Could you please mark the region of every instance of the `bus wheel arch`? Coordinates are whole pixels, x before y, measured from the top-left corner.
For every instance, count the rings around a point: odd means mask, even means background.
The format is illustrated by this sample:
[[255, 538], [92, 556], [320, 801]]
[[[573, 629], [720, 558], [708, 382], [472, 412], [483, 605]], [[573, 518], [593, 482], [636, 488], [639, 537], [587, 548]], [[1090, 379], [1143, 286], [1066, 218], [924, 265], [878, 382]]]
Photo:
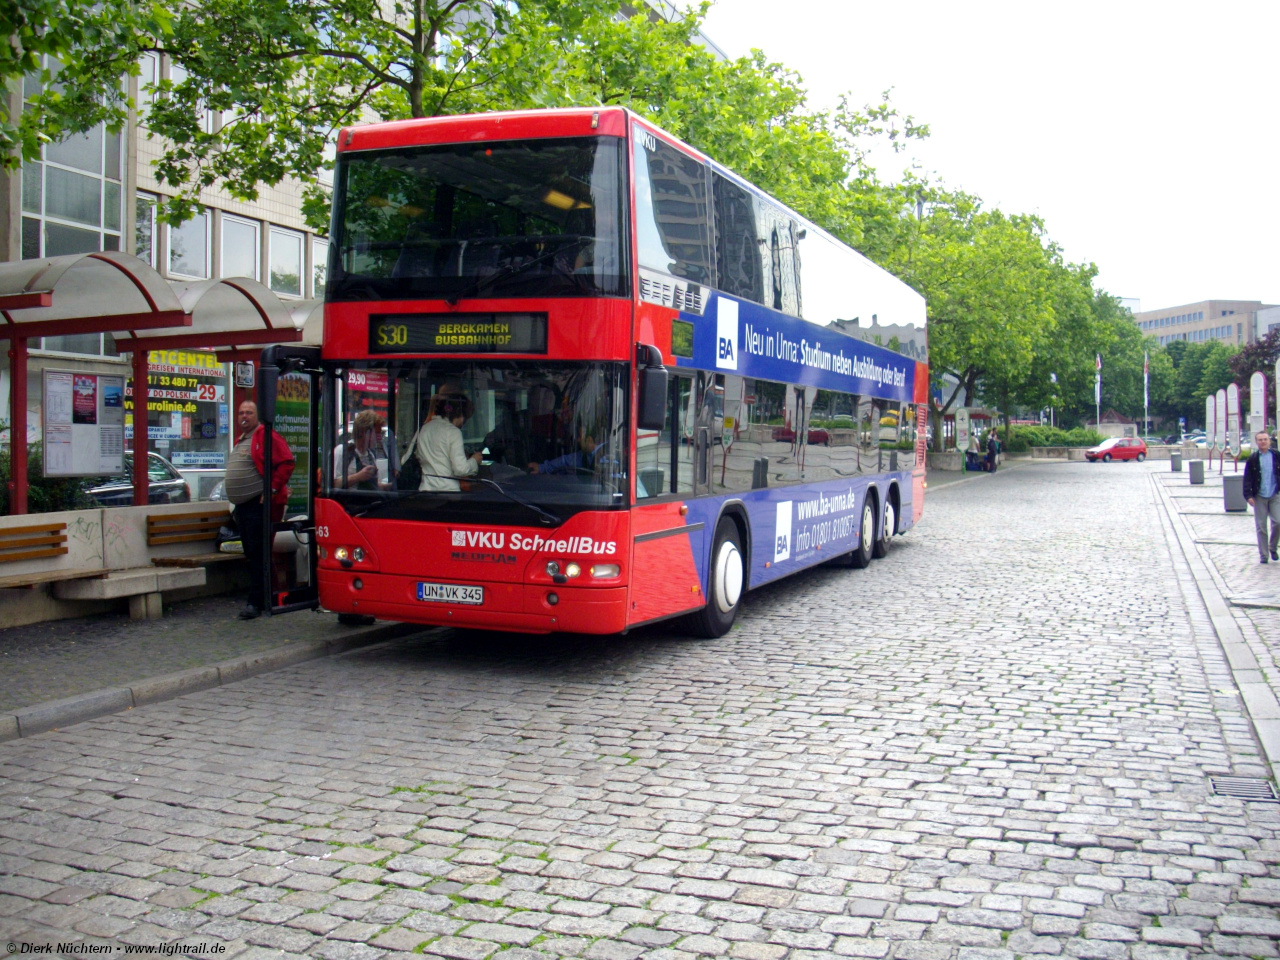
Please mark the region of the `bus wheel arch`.
[[873, 542], [872, 553], [875, 558], [884, 558], [889, 552], [892, 538], [896, 533], [899, 525], [900, 509], [900, 496], [897, 484], [892, 484], [887, 492], [883, 509], [879, 513], [879, 520], [877, 525], [879, 529], [879, 534]]
[[748, 539], [744, 536], [745, 518], [738, 511], [722, 510], [717, 520], [708, 563], [704, 608], [686, 617], [686, 626], [696, 636], [711, 639], [723, 636], [733, 625], [747, 587], [749, 565], [747, 549]]
[[714, 529], [718, 531], [723, 520], [727, 518], [733, 521], [738, 529], [739, 547], [742, 554], [744, 567], [743, 571], [744, 577], [742, 592], [746, 592], [750, 589], [749, 576], [751, 557], [751, 526], [745, 505], [740, 501], [735, 501], [726, 502], [722, 507]]

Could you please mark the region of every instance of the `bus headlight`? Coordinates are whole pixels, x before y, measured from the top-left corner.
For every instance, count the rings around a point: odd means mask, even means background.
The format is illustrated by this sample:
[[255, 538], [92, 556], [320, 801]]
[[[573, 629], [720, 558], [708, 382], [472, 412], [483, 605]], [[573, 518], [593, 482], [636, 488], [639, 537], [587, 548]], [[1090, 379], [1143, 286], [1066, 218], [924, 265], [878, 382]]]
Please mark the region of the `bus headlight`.
[[352, 553], [353, 559], [357, 562], [362, 562], [365, 558], [365, 553], [362, 547], [355, 547]]
[[550, 576], [554, 577], [560, 574], [560, 566], [558, 562], [554, 561], [549, 561], [546, 565], [546, 573]]
[[341, 563], [350, 560], [350, 552], [346, 546], [339, 546], [333, 550], [334, 559]]
[[569, 562], [565, 569], [566, 576], [570, 578], [575, 578], [579, 576], [581, 572], [580, 566], [575, 562]]
[[589, 572], [592, 578], [611, 578], [619, 576], [621, 567], [617, 564], [596, 564], [591, 567]]

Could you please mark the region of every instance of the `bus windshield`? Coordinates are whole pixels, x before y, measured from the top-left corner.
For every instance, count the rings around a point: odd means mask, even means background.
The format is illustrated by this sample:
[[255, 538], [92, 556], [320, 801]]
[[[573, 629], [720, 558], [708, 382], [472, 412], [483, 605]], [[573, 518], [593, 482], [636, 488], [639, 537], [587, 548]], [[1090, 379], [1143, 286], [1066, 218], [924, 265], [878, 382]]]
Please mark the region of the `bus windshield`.
[[415, 360], [358, 366], [338, 371], [329, 388], [338, 392], [333, 408], [343, 412], [330, 426], [331, 467], [326, 478], [327, 494], [353, 514], [402, 519], [541, 525], [582, 510], [626, 507], [629, 501], [625, 363]]
[[335, 218], [335, 255], [325, 297], [331, 301], [459, 298], [478, 296], [516, 297], [625, 296], [628, 292], [624, 236], [624, 143], [610, 136], [421, 146], [346, 154], [338, 164]]

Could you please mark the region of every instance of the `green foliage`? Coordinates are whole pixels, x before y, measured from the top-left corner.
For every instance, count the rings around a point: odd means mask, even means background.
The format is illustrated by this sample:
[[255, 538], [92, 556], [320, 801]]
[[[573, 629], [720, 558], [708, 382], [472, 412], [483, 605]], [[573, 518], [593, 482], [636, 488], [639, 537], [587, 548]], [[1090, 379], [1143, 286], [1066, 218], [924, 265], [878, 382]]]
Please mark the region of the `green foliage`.
[[[1158, 398], [1153, 388], [1152, 411], [1175, 423], [1178, 417], [1185, 417], [1188, 427], [1204, 424], [1205, 398], [1236, 379], [1235, 370], [1243, 365], [1237, 359], [1238, 349], [1218, 341], [1201, 342], [1175, 341], [1161, 348], [1153, 348], [1153, 381], [1157, 357], [1161, 358], [1162, 370], [1169, 371], [1162, 376], [1167, 380], [1167, 387]], [[1248, 387], [1246, 375], [1242, 391]]]
[[[111, 130], [119, 130], [126, 119], [129, 102], [120, 82], [122, 76], [138, 73], [137, 61], [146, 38], [166, 36], [171, 16], [163, 3], [125, 0], [16, 0], [0, 5], [0, 49], [0, 85], [7, 93], [0, 100], [0, 169], [15, 170], [23, 160], [38, 159], [42, 143], [55, 141], [105, 122]], [[14, 117], [6, 88], [26, 77], [22, 111]]]
[[1026, 445], [1022, 449], [1030, 447], [1091, 447], [1103, 442], [1106, 438], [1095, 430], [1080, 428], [1065, 430], [1061, 428], [1044, 426], [1019, 426], [1012, 428], [1010, 442], [1020, 441]]
[[[97, 504], [84, 490], [81, 478], [43, 478], [42, 443], [38, 441], [31, 444], [28, 449], [28, 513], [41, 513], [94, 508]], [[10, 450], [7, 446], [0, 450], [0, 515], [7, 515], [9, 511], [9, 498], [8, 483], [11, 476]]]
[[1236, 383], [1240, 387], [1243, 405], [1247, 405], [1250, 378], [1254, 372], [1261, 372], [1267, 377], [1267, 393], [1265, 401], [1268, 421], [1272, 418], [1271, 412], [1276, 411], [1276, 388], [1275, 375], [1277, 359], [1280, 358], [1280, 330], [1273, 330], [1264, 337], [1252, 344], [1247, 345], [1234, 355], [1229, 362]]
[[[316, 227], [327, 221], [327, 199], [316, 184], [328, 141], [339, 128], [350, 123], [506, 109], [605, 104], [629, 106], [726, 164], [849, 241], [859, 239], [866, 211], [879, 208], [859, 198], [880, 189], [864, 163], [866, 138], [881, 137], [896, 145], [929, 132], [884, 102], [858, 112], [844, 103], [828, 113], [809, 111], [798, 76], [757, 52], [732, 62], [719, 61], [695, 40], [707, 5], [665, 19], [631, 11], [618, 0], [534, 0], [516, 5], [473, 0], [204, 0], [179, 8], [171, 34], [156, 44], [189, 71], [181, 83], [161, 82], [145, 122], [162, 146], [156, 175], [179, 195], [167, 203], [165, 215], [173, 221], [191, 215], [199, 190], [218, 184], [239, 199], [253, 200], [261, 187], [291, 177], [311, 186], [304, 211]], [[206, 107], [229, 119], [221, 128], [206, 133], [201, 118]]]

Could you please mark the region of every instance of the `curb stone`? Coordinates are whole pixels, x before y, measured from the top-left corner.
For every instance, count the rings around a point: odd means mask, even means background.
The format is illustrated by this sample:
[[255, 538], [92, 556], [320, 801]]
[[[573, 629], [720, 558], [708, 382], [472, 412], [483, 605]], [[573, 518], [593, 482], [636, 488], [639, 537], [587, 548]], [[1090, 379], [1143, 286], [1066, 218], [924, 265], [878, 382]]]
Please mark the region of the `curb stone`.
[[441, 629], [418, 624], [383, 623], [340, 637], [296, 643], [214, 664], [147, 678], [127, 686], [112, 687], [7, 711], [0, 715], [0, 742], [23, 738], [80, 722], [228, 684], [318, 658], [340, 655], [358, 648], [416, 633]]

